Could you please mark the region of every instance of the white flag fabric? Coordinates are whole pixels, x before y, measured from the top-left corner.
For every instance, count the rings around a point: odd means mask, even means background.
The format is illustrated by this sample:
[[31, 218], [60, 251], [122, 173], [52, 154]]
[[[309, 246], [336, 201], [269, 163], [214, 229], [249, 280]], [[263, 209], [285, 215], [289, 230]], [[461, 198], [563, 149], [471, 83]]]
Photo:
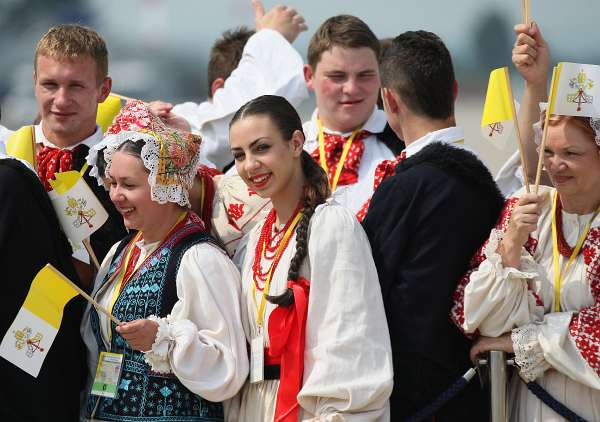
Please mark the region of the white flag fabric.
[[102, 226], [108, 218], [108, 214], [87, 184], [84, 179], [80, 177], [74, 185], [65, 192], [61, 194], [54, 190], [48, 192], [52, 203], [63, 229], [66, 235], [73, 244], [79, 244]]
[[37, 377], [47, 354], [59, 330], [49, 323], [23, 307], [19, 311], [15, 319], [6, 333], [0, 345], [0, 355], [18, 367], [22, 369], [31, 375]]
[[562, 62], [557, 65], [558, 77], [558, 81], [552, 114], [577, 116], [592, 117], [600, 117], [600, 66], [596, 65]]

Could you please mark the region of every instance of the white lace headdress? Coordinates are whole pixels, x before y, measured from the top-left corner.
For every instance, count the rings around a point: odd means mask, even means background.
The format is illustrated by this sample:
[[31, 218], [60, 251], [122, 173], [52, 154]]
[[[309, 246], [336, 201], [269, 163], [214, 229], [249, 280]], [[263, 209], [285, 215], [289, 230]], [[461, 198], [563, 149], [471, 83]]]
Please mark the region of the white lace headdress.
[[[589, 117], [589, 119], [591, 128], [594, 130], [595, 135], [594, 139], [596, 144], [600, 147], [600, 118]], [[539, 121], [533, 124], [534, 136], [535, 143], [539, 147], [541, 143], [543, 133], [542, 128], [542, 120], [540, 119]], [[542, 112], [547, 109], [547, 103], [543, 102], [539, 102], [540, 111]]]
[[104, 139], [90, 150], [87, 161], [93, 167], [90, 174], [96, 177], [99, 184], [103, 185], [102, 175], [98, 171], [98, 156], [101, 152], [106, 163], [105, 174], [109, 176], [113, 153], [126, 141], [145, 141], [141, 151], [141, 158], [145, 167], [151, 172], [148, 179], [151, 189], [152, 200], [162, 204], [169, 202], [173, 202], [183, 206], [190, 206], [188, 192], [193, 183], [199, 160], [199, 148], [201, 140], [199, 136], [181, 132], [169, 128], [156, 116], [149, 109], [143, 102], [135, 100], [127, 103], [115, 118]]

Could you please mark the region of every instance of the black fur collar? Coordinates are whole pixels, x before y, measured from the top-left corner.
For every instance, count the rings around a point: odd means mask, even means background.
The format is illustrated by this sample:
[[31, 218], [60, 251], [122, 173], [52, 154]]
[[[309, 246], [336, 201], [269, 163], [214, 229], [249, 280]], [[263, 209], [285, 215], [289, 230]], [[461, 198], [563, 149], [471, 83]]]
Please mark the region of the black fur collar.
[[491, 196], [496, 200], [503, 203], [504, 199], [491, 174], [485, 165], [471, 152], [442, 142], [433, 142], [425, 147], [413, 156], [401, 161], [396, 168], [396, 173], [400, 173], [418, 165], [425, 163], [439, 168], [453, 175], [486, 194]]

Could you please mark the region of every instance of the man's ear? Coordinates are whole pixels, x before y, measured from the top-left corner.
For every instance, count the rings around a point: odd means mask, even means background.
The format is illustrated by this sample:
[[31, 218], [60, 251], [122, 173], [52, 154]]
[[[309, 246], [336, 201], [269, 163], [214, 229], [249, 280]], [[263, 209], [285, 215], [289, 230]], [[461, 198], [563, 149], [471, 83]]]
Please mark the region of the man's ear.
[[314, 90], [313, 83], [314, 71], [311, 65], [307, 64], [306, 63], [303, 67], [303, 71], [305, 82], [308, 88], [312, 90]]
[[112, 87], [112, 79], [108, 76], [107, 75], [101, 83], [101, 87], [100, 94], [98, 98], [98, 103], [100, 103], [104, 102], [109, 95], [111, 91]]
[[215, 94], [217, 90], [223, 87], [225, 82], [225, 79], [221, 78], [216, 78], [211, 84], [211, 90], [210, 95], [211, 99]]
[[299, 130], [295, 130], [292, 135], [291, 141], [291, 146], [293, 151], [293, 155], [296, 157], [300, 156], [303, 150], [304, 142], [305, 140], [303, 132]]
[[390, 89], [383, 87], [382, 90], [382, 97], [385, 111], [392, 114], [397, 114], [400, 106], [398, 97], [396, 93]]

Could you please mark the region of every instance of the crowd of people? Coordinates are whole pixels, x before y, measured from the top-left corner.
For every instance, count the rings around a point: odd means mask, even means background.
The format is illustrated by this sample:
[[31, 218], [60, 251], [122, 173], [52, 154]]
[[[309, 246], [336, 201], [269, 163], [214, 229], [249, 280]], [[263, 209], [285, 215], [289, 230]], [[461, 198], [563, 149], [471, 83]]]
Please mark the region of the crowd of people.
[[[3, 420], [36, 421], [404, 421], [431, 404], [488, 350], [513, 352], [516, 368], [510, 383], [510, 419], [516, 421], [558, 421], [564, 419], [529, 391], [525, 383], [535, 381], [584, 420], [600, 420], [600, 170], [600, 119], [551, 114], [544, 129], [550, 54], [536, 23], [517, 25], [512, 61], [526, 84], [518, 116], [529, 172], [503, 173], [501, 190], [481, 158], [464, 146], [464, 131], [456, 126], [454, 110], [458, 89], [450, 53], [438, 35], [424, 30], [404, 32], [383, 44], [360, 18], [343, 14], [326, 19], [311, 36], [306, 65], [291, 43], [308, 28], [301, 14], [283, 5], [267, 11], [255, 0], [256, 28], [227, 31], [214, 45], [209, 62], [209, 98], [200, 104], [129, 100], [104, 133], [96, 121], [98, 105], [111, 94], [107, 45], [95, 30], [74, 24], [52, 26], [37, 44], [34, 61], [34, 86], [40, 120], [31, 130], [34, 162], [2, 153], [13, 131], [0, 130], [0, 258], [6, 281], [1, 303], [0, 333], [4, 336], [20, 308], [36, 273], [49, 262], [92, 296], [95, 306], [80, 296], [67, 303], [60, 329], [36, 378], [1, 358], [0, 414]], [[91, 235], [90, 244], [101, 263], [99, 267], [75, 257], [47, 194], [57, 173], [78, 169], [108, 212], [108, 221]], [[431, 421], [489, 420], [489, 391], [473, 382], [428, 417]], [[118, 357], [116, 391], [99, 395], [95, 384], [108, 355]], [[541, 132], [549, 133], [543, 151], [544, 175], [539, 192], [521, 188], [525, 179], [534, 179]], [[304, 124], [295, 108], [313, 91], [317, 107]]]

